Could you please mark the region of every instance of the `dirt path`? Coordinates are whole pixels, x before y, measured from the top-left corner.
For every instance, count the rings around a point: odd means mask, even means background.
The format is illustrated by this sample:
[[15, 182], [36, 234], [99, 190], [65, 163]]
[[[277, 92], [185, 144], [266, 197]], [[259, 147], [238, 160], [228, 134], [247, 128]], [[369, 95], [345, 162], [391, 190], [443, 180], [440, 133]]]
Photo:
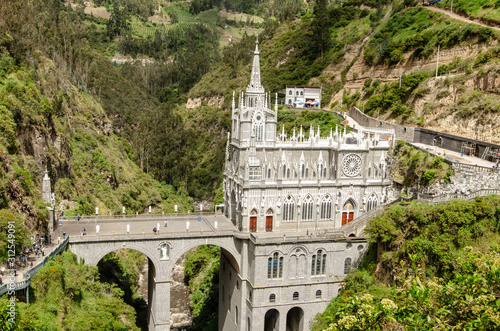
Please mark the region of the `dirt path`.
[[500, 27], [498, 27], [487, 25], [478, 21], [472, 20], [456, 13], [455, 12], [451, 13], [449, 9], [444, 9], [432, 6], [423, 6], [425, 9], [441, 13], [449, 16], [455, 19], [463, 21], [469, 23], [479, 25], [486, 27], [488, 27], [495, 30], [500, 31]]

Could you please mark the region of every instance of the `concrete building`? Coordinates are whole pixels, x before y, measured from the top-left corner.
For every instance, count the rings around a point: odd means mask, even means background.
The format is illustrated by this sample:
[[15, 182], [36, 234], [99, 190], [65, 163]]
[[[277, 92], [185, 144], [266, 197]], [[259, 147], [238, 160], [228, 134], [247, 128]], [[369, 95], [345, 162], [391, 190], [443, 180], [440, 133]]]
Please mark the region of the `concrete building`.
[[302, 86], [288, 86], [287, 84], [285, 91], [285, 104], [289, 106], [295, 106], [300, 108], [305, 106], [306, 102], [311, 101], [316, 101], [320, 104], [314, 106], [316, 107], [321, 108], [321, 98], [322, 90], [320, 87]]
[[[228, 140], [224, 173], [225, 214], [243, 235], [249, 234], [242, 248], [247, 264], [238, 271], [230, 255], [221, 254], [219, 315], [220, 330], [306, 330], [316, 314], [324, 310], [331, 299], [337, 295], [342, 279], [365, 251], [367, 244], [363, 239], [340, 237], [336, 239], [311, 239], [311, 235], [336, 230], [385, 201], [386, 189], [390, 182], [386, 177], [386, 157], [394, 135], [384, 131], [360, 131], [356, 134], [346, 133], [346, 129], [331, 128], [329, 136], [323, 137], [312, 126], [307, 135], [298, 127], [289, 138], [283, 130], [277, 135], [277, 101], [271, 110], [271, 97], [261, 85], [258, 42], [255, 49], [250, 82], [245, 93], [241, 94], [236, 102], [233, 94], [232, 113], [232, 131]], [[297, 240], [286, 240], [295, 235]]]

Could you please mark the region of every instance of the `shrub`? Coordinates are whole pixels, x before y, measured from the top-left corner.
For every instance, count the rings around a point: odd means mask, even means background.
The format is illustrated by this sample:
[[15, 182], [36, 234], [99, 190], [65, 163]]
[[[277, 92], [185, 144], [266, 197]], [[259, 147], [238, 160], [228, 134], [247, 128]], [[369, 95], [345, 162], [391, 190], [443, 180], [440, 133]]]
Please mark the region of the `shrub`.
[[426, 185], [430, 184], [432, 180], [434, 180], [436, 176], [436, 174], [435, 170], [431, 169], [425, 172], [422, 177], [423, 181], [423, 184]]

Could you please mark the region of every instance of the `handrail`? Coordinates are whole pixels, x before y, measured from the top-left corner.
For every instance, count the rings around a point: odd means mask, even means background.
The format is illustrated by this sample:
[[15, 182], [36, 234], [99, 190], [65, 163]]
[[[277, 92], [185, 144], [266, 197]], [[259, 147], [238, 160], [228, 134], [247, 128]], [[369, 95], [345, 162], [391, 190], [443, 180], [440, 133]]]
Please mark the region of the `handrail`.
[[440, 202], [447, 201], [455, 199], [456, 200], [471, 200], [479, 196], [500, 195], [500, 190], [496, 189], [481, 189], [468, 194], [454, 193], [444, 193], [439, 195], [421, 194], [418, 195], [418, 200], [424, 200], [434, 202]]
[[498, 168], [487, 167], [483, 166], [464, 163], [461, 163], [453, 162], [452, 165], [453, 170], [470, 171], [474, 173], [480, 173], [484, 172], [489, 173], [496, 173], [500, 172]]
[[133, 219], [153, 219], [176, 218], [190, 217], [205, 216], [209, 216], [213, 215], [217, 216], [216, 212], [205, 212], [183, 213], [173, 213], [151, 214], [126, 214], [104, 215], [81, 215], [78, 220], [78, 216], [59, 216], [59, 220], [75, 221], [90, 220], [110, 220]]
[[55, 249], [46, 256], [45, 256], [43, 260], [35, 266], [29, 269], [24, 275], [25, 279], [21, 281], [13, 283], [6, 283], [0, 286], [0, 296], [13, 289], [11, 284], [15, 284], [15, 290], [21, 290], [25, 288], [29, 287], [31, 281], [31, 277], [37, 273], [39, 269], [43, 267], [47, 262], [55, 256], [59, 254], [67, 247], [69, 240], [69, 236], [67, 236]]

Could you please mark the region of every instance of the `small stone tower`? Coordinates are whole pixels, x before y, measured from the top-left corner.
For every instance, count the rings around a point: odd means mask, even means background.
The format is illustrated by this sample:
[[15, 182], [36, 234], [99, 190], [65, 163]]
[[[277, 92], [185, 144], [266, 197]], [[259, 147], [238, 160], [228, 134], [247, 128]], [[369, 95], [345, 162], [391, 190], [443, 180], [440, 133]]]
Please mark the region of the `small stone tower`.
[[51, 202], [51, 186], [50, 179], [48, 175], [48, 170], [46, 169], [44, 173], [45, 173], [42, 183], [42, 197], [46, 202], [50, 204]]

